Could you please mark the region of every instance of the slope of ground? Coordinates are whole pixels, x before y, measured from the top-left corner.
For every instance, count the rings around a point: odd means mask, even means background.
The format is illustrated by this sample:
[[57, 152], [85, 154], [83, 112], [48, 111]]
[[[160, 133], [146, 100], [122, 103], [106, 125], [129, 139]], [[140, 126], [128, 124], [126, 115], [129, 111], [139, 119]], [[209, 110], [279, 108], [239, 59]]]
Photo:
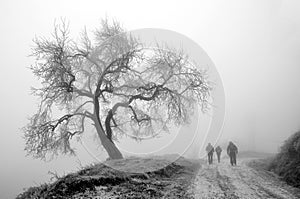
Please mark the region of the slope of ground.
[[244, 199], [265, 199], [269, 198], [276, 199], [295, 199], [300, 198], [300, 194], [299, 190], [292, 187], [283, 182], [273, 173], [253, 168], [248, 166], [252, 159], [242, 158], [244, 159], [239, 159], [238, 166], [231, 166], [228, 161], [228, 159], [224, 159], [220, 164], [216, 163], [212, 165], [204, 165], [199, 171], [188, 192], [196, 198], [199, 199], [237, 199], [241, 198]]
[[56, 180], [55, 182], [42, 185], [38, 187], [32, 187], [17, 197], [17, 199], [50, 198], [70, 198], [74, 199], [85, 198], [95, 199], [116, 198], [190, 198], [186, 192], [187, 188], [195, 175], [195, 173], [199, 167], [199, 162], [182, 158], [180, 158], [175, 162], [170, 162], [167, 157], [152, 157], [150, 158], [131, 158], [120, 160], [116, 160], [105, 162], [105, 164], [97, 164], [86, 168], [76, 173], [69, 174]]

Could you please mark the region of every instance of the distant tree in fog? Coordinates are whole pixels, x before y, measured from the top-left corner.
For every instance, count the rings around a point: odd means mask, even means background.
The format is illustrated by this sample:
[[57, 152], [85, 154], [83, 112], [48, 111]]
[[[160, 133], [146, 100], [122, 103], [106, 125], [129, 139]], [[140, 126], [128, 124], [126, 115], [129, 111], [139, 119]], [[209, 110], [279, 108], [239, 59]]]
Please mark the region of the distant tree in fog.
[[74, 154], [74, 150], [71, 145], [72, 138], [82, 136], [88, 119], [92, 123], [103, 146], [110, 158], [115, 159], [122, 158], [122, 154], [114, 143], [123, 136], [129, 136], [134, 139], [141, 140], [147, 137], [155, 137], [158, 133], [156, 129], [161, 128], [166, 132], [172, 123], [179, 125], [187, 122], [193, 111], [196, 104], [200, 104], [204, 112], [208, 108], [210, 89], [207, 80], [205, 71], [200, 70], [188, 61], [188, 57], [182, 51], [158, 48], [152, 49], [146, 48], [134, 37], [125, 33], [124, 29], [116, 22], [111, 23], [107, 20], [103, 20], [100, 29], [95, 30], [95, 39], [90, 39], [86, 31], [82, 33], [80, 42], [75, 42], [70, 38], [68, 25], [63, 21], [60, 25], [56, 25], [51, 39], [41, 38], [35, 38], [32, 55], [37, 60], [31, 68], [32, 72], [41, 82], [41, 87], [33, 89], [34, 93], [40, 100], [37, 113], [32, 116], [27, 126], [23, 129], [26, 142], [25, 151], [34, 157], [44, 159], [51, 155], [56, 155], [60, 152], [64, 154]]

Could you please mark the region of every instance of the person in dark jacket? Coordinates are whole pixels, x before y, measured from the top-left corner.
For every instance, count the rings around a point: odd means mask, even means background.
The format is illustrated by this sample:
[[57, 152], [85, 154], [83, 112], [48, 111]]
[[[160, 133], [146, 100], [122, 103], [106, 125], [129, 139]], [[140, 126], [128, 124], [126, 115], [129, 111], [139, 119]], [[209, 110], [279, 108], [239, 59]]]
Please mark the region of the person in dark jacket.
[[207, 148], [206, 146], [206, 150], [208, 155], [208, 163], [211, 164], [213, 163], [213, 157], [214, 147], [210, 144], [212, 143], [208, 143]]
[[235, 165], [236, 165], [236, 156], [238, 152], [238, 150], [237, 146], [230, 141], [228, 146], [227, 149], [227, 154], [228, 154], [230, 158], [230, 162], [232, 166]]
[[218, 162], [219, 164], [220, 162], [220, 158], [222, 150], [223, 149], [219, 146], [217, 146], [215, 150], [217, 154]]

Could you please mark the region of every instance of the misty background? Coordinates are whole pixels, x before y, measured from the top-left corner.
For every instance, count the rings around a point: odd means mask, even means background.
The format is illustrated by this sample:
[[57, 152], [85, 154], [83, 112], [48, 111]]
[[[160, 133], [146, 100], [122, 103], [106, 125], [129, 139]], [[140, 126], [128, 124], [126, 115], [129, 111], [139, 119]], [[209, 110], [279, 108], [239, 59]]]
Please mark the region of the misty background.
[[[70, 22], [71, 34], [76, 38], [85, 25], [89, 31], [100, 25], [100, 19], [108, 16], [119, 20], [128, 31], [141, 28], [158, 28], [169, 29], [180, 33], [192, 39], [202, 47], [214, 63], [222, 79], [226, 97], [226, 116], [219, 143], [226, 143], [232, 139], [243, 150], [250, 150], [275, 153], [286, 138], [300, 128], [300, 30], [300, 2], [296, 0], [279, 0], [187, 1], [120, 1], [73, 1], [69, 0], [61, 1], [55, 0], [49, 1], [27, 0], [29, 1], [3, 0], [0, 3], [0, 23], [1, 27], [0, 48], [1, 61], [0, 84], [1, 97], [0, 106], [0, 124], [1, 128], [0, 151], [0, 198], [12, 198], [22, 191], [22, 188], [40, 184], [50, 179], [48, 171], [56, 171], [61, 174], [70, 172], [80, 168], [80, 164], [96, 161], [86, 151], [82, 152], [79, 157], [65, 157], [61, 156], [51, 162], [46, 162], [25, 157], [24, 142], [20, 129], [28, 122], [27, 118], [35, 112], [37, 107], [37, 99], [30, 94], [30, 87], [39, 85], [37, 80], [31, 73], [28, 67], [35, 62], [33, 57], [27, 57], [31, 53], [32, 39], [36, 36], [49, 36], [53, 29], [54, 20], [60, 17], [66, 17]], [[194, 154], [196, 159], [200, 154]]]

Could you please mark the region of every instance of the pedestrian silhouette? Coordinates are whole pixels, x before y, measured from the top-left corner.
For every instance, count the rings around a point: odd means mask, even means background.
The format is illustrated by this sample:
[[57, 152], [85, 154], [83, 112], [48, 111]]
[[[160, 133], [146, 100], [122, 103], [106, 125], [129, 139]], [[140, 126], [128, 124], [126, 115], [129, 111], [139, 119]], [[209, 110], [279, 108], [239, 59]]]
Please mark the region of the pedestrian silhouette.
[[218, 162], [219, 164], [220, 162], [220, 158], [222, 150], [223, 149], [219, 146], [217, 146], [215, 150], [217, 154]]
[[230, 158], [230, 162], [232, 166], [235, 165], [236, 165], [236, 156], [238, 152], [238, 150], [237, 146], [230, 141], [228, 146], [227, 149], [227, 154], [228, 154]]
[[206, 150], [208, 155], [208, 163], [211, 164], [213, 163], [213, 157], [214, 147], [210, 144], [212, 143], [208, 143], [207, 148], [206, 146]]

